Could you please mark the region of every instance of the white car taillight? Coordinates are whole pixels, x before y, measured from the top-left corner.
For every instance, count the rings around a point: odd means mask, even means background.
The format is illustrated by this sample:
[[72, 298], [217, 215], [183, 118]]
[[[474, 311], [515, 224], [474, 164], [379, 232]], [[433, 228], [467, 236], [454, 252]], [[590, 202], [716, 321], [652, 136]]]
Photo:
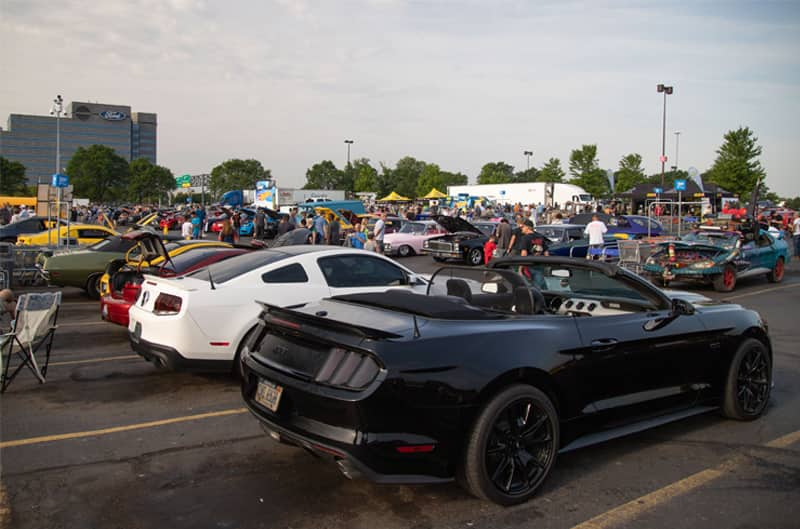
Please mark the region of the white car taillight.
[[171, 315], [178, 314], [180, 311], [182, 303], [182, 299], [180, 297], [164, 293], [160, 293], [155, 301], [153, 312], [157, 315]]

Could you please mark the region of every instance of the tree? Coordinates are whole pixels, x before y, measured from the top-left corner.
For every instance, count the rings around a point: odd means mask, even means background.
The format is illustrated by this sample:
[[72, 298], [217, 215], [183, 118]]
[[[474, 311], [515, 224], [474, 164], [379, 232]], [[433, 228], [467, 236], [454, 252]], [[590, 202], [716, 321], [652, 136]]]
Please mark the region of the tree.
[[241, 190], [256, 189], [256, 181], [267, 180], [271, 180], [271, 171], [264, 168], [259, 160], [251, 159], [244, 160], [240, 159], [230, 159], [213, 168], [209, 180], [209, 190], [213, 196], [218, 196], [222, 193], [231, 190]]
[[520, 183], [531, 182], [537, 182], [540, 176], [540, 171], [534, 167], [531, 168], [515, 173], [513, 178], [513, 182]]
[[392, 190], [394, 183], [394, 170], [387, 166], [382, 161], [380, 164], [381, 170], [376, 177], [376, 192], [379, 199], [389, 194]]
[[510, 183], [515, 180], [514, 173], [514, 167], [504, 162], [500, 161], [498, 162], [491, 162], [484, 165], [478, 177], [478, 184], [497, 184]]
[[412, 197], [416, 194], [417, 186], [420, 177], [428, 164], [426, 162], [407, 156], [399, 159], [392, 173], [394, 184], [393, 189], [403, 196]]
[[338, 169], [332, 161], [328, 160], [324, 160], [313, 165], [306, 173], [306, 183], [303, 189], [324, 189], [326, 190], [341, 189], [340, 185], [343, 179], [343, 175], [342, 171]]
[[24, 165], [19, 162], [9, 160], [0, 156], [0, 195], [27, 195], [28, 188], [26, 184], [26, 179], [25, 175], [26, 169]]
[[619, 163], [619, 168], [615, 175], [615, 193], [621, 193], [627, 191], [638, 185], [647, 181], [642, 165], [642, 158], [640, 154], [633, 153], [622, 157]]
[[542, 182], [551, 182], [562, 183], [565, 174], [560, 165], [560, 160], [557, 158], [550, 158], [546, 164], [544, 165], [539, 173], [538, 180]]
[[88, 147], [78, 147], [68, 163], [67, 173], [70, 177], [70, 182], [74, 187], [74, 195], [88, 198], [92, 201], [101, 203], [111, 201], [124, 196], [127, 189], [129, 173], [129, 167], [128, 162], [111, 148], [104, 145], [92, 145]]
[[444, 181], [442, 176], [442, 172], [439, 166], [431, 163], [426, 165], [419, 177], [417, 183], [415, 194], [416, 197], [421, 197], [425, 195], [435, 188], [441, 191], [444, 186]]
[[453, 186], [466, 185], [468, 182], [468, 177], [462, 173], [454, 173], [447, 171], [442, 171], [440, 174], [442, 181], [442, 188], [437, 188], [439, 191], [446, 192], [446, 188], [449, 186]]
[[581, 187], [596, 197], [606, 195], [609, 191], [609, 183], [605, 171], [599, 168], [597, 157], [597, 146], [593, 144], [589, 145], [584, 144], [580, 149], [573, 150], [570, 157], [569, 168], [572, 178], [570, 182]]
[[[748, 127], [741, 127], [735, 130], [728, 131], [724, 136], [724, 142], [717, 151], [718, 156], [708, 174], [709, 180], [744, 199], [748, 198], [757, 184], [762, 184], [766, 174], [758, 158], [762, 153], [762, 148], [757, 144], [758, 139]], [[761, 190], [766, 192], [766, 186]]]
[[354, 192], [377, 192], [377, 170], [371, 166], [368, 158], [362, 158], [354, 161], [353, 164], [354, 175], [353, 188]]
[[144, 158], [140, 158], [130, 162], [129, 167], [130, 173], [130, 177], [128, 189], [128, 196], [135, 198], [139, 202], [155, 202], [168, 191], [172, 190], [175, 186], [174, 174], [167, 168], [153, 164], [148, 160]]

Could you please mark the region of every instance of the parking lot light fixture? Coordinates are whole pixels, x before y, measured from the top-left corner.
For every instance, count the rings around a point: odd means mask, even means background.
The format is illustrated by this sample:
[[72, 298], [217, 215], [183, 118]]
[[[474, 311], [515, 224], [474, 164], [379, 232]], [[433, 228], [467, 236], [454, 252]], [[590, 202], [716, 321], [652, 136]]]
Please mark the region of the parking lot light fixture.
[[672, 86], [667, 86], [663, 84], [657, 84], [657, 93], [664, 93], [663, 100], [662, 131], [662, 148], [660, 160], [661, 162], [661, 188], [664, 189], [665, 181], [665, 168], [666, 158], [665, 151], [666, 117], [666, 96], [672, 94], [674, 89]]

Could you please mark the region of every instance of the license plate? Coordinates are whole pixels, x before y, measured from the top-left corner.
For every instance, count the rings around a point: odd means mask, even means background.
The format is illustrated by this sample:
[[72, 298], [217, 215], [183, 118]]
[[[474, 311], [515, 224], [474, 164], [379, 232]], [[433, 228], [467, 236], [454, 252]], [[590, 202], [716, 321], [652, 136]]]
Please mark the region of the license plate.
[[136, 322], [134, 326], [134, 330], [131, 336], [131, 338], [134, 342], [138, 343], [140, 340], [142, 328], [140, 322]]
[[270, 410], [274, 412], [277, 410], [282, 395], [283, 387], [265, 380], [260, 380], [257, 389], [255, 396], [255, 401]]

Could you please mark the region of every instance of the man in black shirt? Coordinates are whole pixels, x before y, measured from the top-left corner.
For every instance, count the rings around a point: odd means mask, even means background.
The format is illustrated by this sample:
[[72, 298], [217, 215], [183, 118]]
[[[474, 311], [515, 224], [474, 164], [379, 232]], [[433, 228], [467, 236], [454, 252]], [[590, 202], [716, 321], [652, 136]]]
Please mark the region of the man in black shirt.
[[258, 208], [254, 217], [255, 238], [260, 240], [265, 238], [265, 229], [266, 225], [265, 220], [265, 213], [262, 208]]

